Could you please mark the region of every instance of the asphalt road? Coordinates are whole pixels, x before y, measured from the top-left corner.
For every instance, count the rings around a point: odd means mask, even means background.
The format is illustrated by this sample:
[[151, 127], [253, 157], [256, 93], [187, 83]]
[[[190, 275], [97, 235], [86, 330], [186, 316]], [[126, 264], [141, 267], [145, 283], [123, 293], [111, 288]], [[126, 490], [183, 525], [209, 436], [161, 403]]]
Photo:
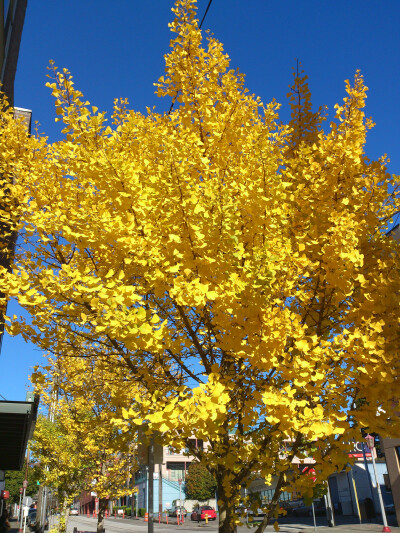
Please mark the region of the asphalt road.
[[[218, 529], [218, 525], [217, 521], [210, 522], [206, 525], [203, 521], [200, 525], [196, 522], [192, 522], [189, 517], [184, 524], [179, 526], [175, 523], [171, 523], [167, 524], [154, 522], [154, 533], [172, 533], [187, 532], [200, 533], [200, 531], [215, 533]], [[126, 532], [135, 533], [147, 533], [148, 529], [148, 524], [141, 520], [110, 518], [105, 520], [105, 533], [122, 533]], [[74, 516], [69, 518], [68, 527], [67, 529], [68, 533], [72, 533], [76, 526], [79, 532], [92, 533], [96, 533], [96, 519], [79, 516]], [[294, 524], [281, 526], [281, 533], [297, 533], [307, 526], [301, 526]], [[245, 526], [237, 528], [239, 533], [248, 533], [249, 529]], [[269, 533], [275, 531], [271, 525], [265, 530]]]
[[[188, 519], [183, 525], [177, 526], [176, 522], [167, 524], [154, 522], [154, 533], [172, 533], [187, 532], [200, 533], [201, 531], [214, 533], [218, 531], [217, 522], [209, 522], [207, 526], [203, 521], [200, 525]], [[148, 524], [141, 519], [137, 520], [133, 519], [120, 519], [110, 518], [105, 520], [105, 533], [147, 533], [148, 529]], [[339, 533], [351, 533], [382, 532], [382, 524], [360, 524], [356, 522], [347, 524], [340, 524], [334, 528], [328, 528], [322, 516], [317, 523], [317, 533], [329, 533], [337, 531]], [[289, 524], [289, 519], [286, 519], [286, 523], [280, 523], [280, 533], [314, 533], [314, 528], [312, 523], [312, 519], [305, 518], [297, 519], [291, 518]], [[83, 516], [73, 517], [69, 518], [68, 527], [68, 533], [72, 533], [76, 526], [79, 532], [92, 533], [96, 533], [96, 528], [97, 520]], [[249, 533], [249, 528], [245, 526], [238, 528], [238, 533]], [[391, 526], [392, 533], [400, 533], [400, 528]], [[265, 531], [269, 533], [275, 531], [273, 526], [268, 526]], [[350, 517], [346, 517], [346, 523]]]

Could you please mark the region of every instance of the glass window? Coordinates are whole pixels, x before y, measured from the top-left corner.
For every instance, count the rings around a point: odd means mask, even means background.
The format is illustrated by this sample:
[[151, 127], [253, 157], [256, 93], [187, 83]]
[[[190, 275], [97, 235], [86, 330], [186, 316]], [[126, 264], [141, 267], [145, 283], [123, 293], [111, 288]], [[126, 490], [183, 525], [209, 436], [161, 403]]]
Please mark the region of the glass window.
[[172, 481], [179, 481], [179, 479], [185, 479], [185, 464], [182, 462], [167, 462], [167, 466], [168, 478]]

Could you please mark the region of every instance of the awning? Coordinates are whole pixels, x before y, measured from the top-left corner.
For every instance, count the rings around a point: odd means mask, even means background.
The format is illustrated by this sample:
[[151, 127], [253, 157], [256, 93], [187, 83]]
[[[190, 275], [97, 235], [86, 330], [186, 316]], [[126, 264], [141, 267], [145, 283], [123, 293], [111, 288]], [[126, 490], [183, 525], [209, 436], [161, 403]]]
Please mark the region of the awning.
[[26, 449], [28, 441], [32, 437], [37, 416], [39, 397], [36, 397], [33, 402], [0, 401], [0, 470], [20, 470], [23, 466]]

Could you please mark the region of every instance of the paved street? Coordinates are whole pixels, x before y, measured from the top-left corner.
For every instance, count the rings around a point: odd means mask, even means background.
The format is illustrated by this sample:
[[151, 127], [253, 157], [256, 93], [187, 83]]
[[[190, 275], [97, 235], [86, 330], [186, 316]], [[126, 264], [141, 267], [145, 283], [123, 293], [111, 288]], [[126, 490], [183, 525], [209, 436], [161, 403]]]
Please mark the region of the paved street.
[[[110, 518], [105, 520], [105, 533], [129, 532], [138, 533], [147, 533], [147, 524], [143, 520], [123, 519]], [[181, 531], [189, 531], [198, 533], [202, 530], [207, 530], [211, 533], [217, 531], [217, 522], [211, 522], [206, 526], [203, 522], [200, 526], [189, 519], [184, 524], [179, 526], [175, 523], [164, 524], [154, 523], [154, 529], [155, 533], [175, 533]], [[353, 533], [372, 532], [377, 533], [382, 531], [382, 524], [353, 524], [339, 525], [334, 528], [329, 528], [319, 520], [316, 531], [319, 533], [331, 533], [335, 531], [342, 533]], [[70, 517], [68, 528], [68, 533], [73, 533], [74, 526], [83, 532], [96, 532], [96, 519], [84, 517]], [[305, 518], [301, 524], [297, 522], [281, 524], [279, 529], [283, 533], [314, 533], [314, 528], [311, 522]], [[238, 528], [238, 533], [244, 533], [249, 531], [248, 527], [244, 526]], [[393, 533], [400, 533], [400, 528], [390, 526]], [[272, 525], [265, 530], [269, 533], [275, 531]]]
[[[198, 533], [203, 530], [212, 533], [217, 532], [217, 522], [212, 522], [207, 525], [194, 523], [189, 520], [178, 527], [176, 523], [162, 524], [154, 523], [154, 529], [155, 533], [176, 533], [187, 531]], [[124, 519], [106, 519], [105, 529], [105, 533], [122, 533], [126, 532], [137, 533], [147, 533], [147, 524], [142, 519], [138, 520]], [[316, 533], [334, 533], [335, 531], [342, 533], [380, 533], [382, 530], [382, 524], [362, 524], [338, 525], [333, 529], [321, 524], [317, 526]], [[96, 519], [84, 517], [70, 517], [68, 525], [68, 533], [73, 533], [74, 527], [77, 527], [79, 532], [92, 533], [96, 533]], [[314, 533], [313, 525], [308, 524], [292, 523], [290, 524], [281, 524], [280, 528], [281, 533]], [[11, 528], [8, 533], [18, 533], [19, 529], [19, 524], [15, 521], [11, 521]], [[246, 533], [250, 530], [246, 526], [238, 528], [238, 533]], [[400, 533], [400, 527], [396, 527], [390, 526], [393, 533]], [[274, 531], [273, 526], [268, 526], [266, 532], [270, 533]]]
[[[154, 529], [155, 533], [177, 533], [185, 531], [189, 531], [195, 533], [200, 533], [200, 531], [207, 531], [214, 533], [217, 531], [217, 522], [211, 522], [206, 526], [203, 522], [200, 526], [189, 519], [183, 525], [177, 526], [176, 521], [169, 520], [169, 524], [154, 522]], [[147, 533], [148, 524], [142, 519], [137, 520], [133, 519], [119, 519], [111, 518], [105, 520], [105, 533], [122, 533], [126, 532], [137, 533]], [[339, 533], [380, 533], [383, 525], [374, 523], [352, 524], [340, 524], [333, 528], [327, 527], [320, 519], [316, 529], [317, 533], [333, 533], [336, 531]], [[96, 519], [82, 516], [70, 517], [68, 525], [68, 533], [72, 533], [76, 526], [79, 532], [92, 533], [96, 533]], [[304, 518], [301, 524], [297, 522], [280, 524], [280, 529], [281, 533], [314, 533], [314, 528], [311, 522]], [[18, 533], [19, 529], [19, 524], [15, 520], [11, 521], [9, 533]], [[250, 529], [245, 526], [238, 528], [238, 533], [248, 533]], [[400, 527], [390, 526], [392, 533], [400, 533]], [[266, 532], [270, 533], [275, 531], [272, 526], [268, 526]], [[50, 528], [54, 523], [50, 522]], [[25, 532], [30, 533], [28, 529]]]

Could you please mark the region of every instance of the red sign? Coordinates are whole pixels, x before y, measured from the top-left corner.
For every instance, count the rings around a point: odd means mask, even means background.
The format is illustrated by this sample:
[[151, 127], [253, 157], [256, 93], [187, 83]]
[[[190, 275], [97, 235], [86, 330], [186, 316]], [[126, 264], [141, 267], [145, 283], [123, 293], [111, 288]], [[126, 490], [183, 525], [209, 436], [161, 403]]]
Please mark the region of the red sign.
[[302, 474], [304, 474], [311, 478], [313, 482], [315, 482], [317, 478], [316, 477], [316, 473], [315, 469], [310, 466], [300, 465], [299, 466], [300, 471], [301, 469]]
[[2, 490], [1, 493], [1, 498], [6, 499], [8, 499], [10, 495], [9, 496], [9, 491], [7, 490]]
[[317, 478], [316, 477], [316, 472], [314, 468], [310, 468], [307, 473], [307, 475], [309, 475], [313, 481], [314, 482], [315, 482]]

